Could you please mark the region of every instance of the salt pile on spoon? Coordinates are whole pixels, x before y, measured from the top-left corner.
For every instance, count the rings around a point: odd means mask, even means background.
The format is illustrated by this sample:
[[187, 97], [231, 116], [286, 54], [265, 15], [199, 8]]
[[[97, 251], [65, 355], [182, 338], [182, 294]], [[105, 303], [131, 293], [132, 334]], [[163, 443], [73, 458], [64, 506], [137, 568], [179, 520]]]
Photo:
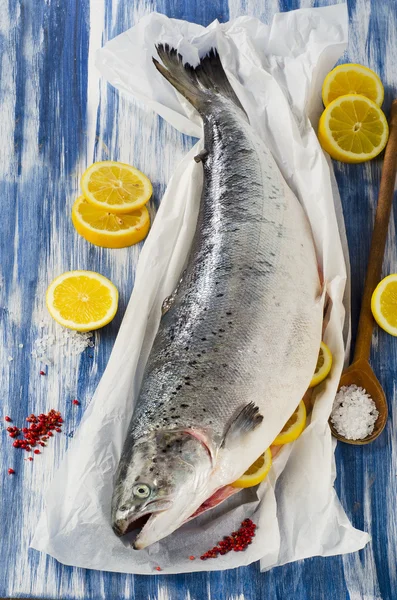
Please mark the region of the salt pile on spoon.
[[372, 433], [379, 414], [374, 401], [364, 389], [355, 385], [341, 387], [335, 398], [331, 415], [331, 421], [336, 430], [339, 434], [347, 439], [356, 440], [365, 438]]

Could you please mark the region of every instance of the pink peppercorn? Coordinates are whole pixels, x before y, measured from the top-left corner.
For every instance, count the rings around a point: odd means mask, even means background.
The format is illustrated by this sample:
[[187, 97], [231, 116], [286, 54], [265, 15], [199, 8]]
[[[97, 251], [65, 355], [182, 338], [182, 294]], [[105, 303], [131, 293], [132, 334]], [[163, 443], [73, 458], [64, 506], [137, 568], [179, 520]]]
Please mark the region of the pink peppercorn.
[[252, 539], [255, 535], [256, 526], [251, 519], [245, 519], [241, 524], [240, 528], [229, 536], [224, 537], [224, 539], [218, 543], [218, 545], [204, 553], [200, 558], [202, 560], [206, 560], [209, 558], [216, 558], [219, 554], [223, 555], [233, 550], [236, 552], [244, 551], [248, 545], [252, 543]]

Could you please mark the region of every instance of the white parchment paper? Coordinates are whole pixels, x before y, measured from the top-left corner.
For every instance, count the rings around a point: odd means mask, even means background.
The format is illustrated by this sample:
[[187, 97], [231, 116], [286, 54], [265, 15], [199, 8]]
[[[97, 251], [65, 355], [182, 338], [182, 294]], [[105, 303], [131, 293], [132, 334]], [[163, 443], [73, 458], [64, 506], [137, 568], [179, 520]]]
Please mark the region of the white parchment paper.
[[[142, 19], [137, 25], [108, 43], [98, 54], [97, 64], [104, 77], [120, 91], [140, 99], [183, 133], [201, 138], [202, 128], [199, 116], [156, 71], [152, 63], [156, 43], [167, 42], [177, 48], [188, 62], [194, 63], [213, 46], [217, 47], [227, 74], [254, 127], [269, 146], [283, 174], [305, 208], [313, 229], [319, 262], [333, 303], [324, 337], [335, 357], [331, 376], [316, 391], [316, 400], [310, 423], [301, 438], [281, 451], [267, 480], [257, 489], [245, 490], [142, 552], [133, 550], [113, 535], [110, 523], [110, 507], [113, 479], [149, 352], [158, 326], [163, 299], [173, 291], [181, 272], [194, 233], [202, 184], [202, 166], [192, 159], [201, 147], [200, 141], [180, 163], [170, 181], [138, 263], [135, 286], [108, 365], [73, 442], [46, 496], [46, 507], [31, 545], [66, 564], [100, 570], [153, 574], [157, 565], [165, 573], [232, 568], [260, 559], [262, 569], [315, 555], [324, 556], [355, 551], [365, 546], [370, 536], [353, 528], [343, 510], [332, 486], [335, 478], [334, 443], [327, 423], [343, 364], [349, 328], [343, 303], [347, 276], [347, 255], [340, 201], [330, 164], [322, 153], [314, 129], [321, 110], [321, 82], [343, 52], [347, 42], [347, 13], [345, 4], [317, 9], [304, 9], [276, 15], [269, 26], [246, 16], [222, 25], [216, 21], [206, 28], [154, 13]], [[198, 556], [236, 528], [247, 515], [259, 525], [253, 544], [243, 553], [230, 553], [211, 561], [189, 560], [190, 555]]]

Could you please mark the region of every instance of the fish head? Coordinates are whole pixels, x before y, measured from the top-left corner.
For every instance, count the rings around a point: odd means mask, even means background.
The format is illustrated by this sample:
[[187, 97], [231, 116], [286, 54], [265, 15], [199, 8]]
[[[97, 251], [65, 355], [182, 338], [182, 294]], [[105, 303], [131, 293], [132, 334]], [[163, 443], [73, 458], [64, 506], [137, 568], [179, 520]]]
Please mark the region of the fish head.
[[141, 549], [163, 538], [182, 525], [197, 508], [206, 497], [208, 483], [212, 469], [211, 455], [205, 443], [188, 430], [184, 431], [162, 430], [134, 441], [130, 446], [130, 453], [121, 457], [112, 500], [112, 527], [117, 536], [121, 536], [136, 528], [146, 517], [146, 521], [134, 544], [134, 548]]

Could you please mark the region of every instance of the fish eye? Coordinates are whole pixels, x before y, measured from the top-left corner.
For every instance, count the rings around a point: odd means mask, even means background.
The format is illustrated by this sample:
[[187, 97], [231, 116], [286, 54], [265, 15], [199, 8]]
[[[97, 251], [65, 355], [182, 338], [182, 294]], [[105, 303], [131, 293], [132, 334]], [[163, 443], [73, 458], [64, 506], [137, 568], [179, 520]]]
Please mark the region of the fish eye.
[[149, 486], [145, 484], [138, 484], [134, 486], [133, 491], [134, 496], [140, 499], [144, 499], [149, 497], [151, 490]]

